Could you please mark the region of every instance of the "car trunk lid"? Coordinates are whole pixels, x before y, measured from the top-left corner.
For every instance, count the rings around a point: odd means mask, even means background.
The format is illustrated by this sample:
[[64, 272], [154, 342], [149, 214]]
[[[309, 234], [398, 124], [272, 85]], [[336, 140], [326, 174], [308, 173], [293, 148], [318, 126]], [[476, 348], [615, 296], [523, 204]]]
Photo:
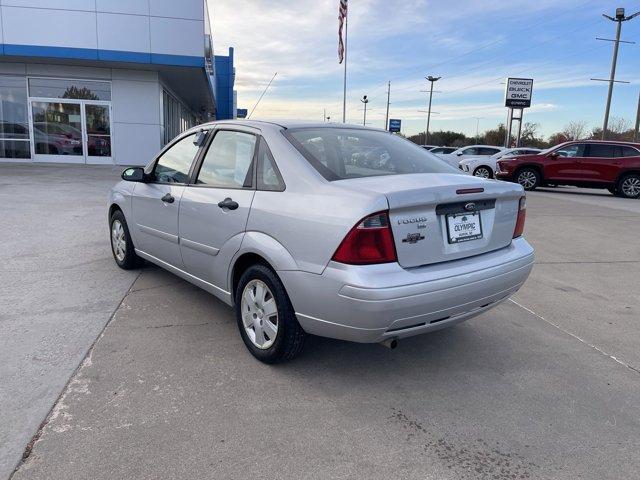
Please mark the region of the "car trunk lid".
[[384, 194], [388, 198], [390, 220], [399, 264], [406, 268], [459, 259], [492, 251], [509, 245], [512, 239], [518, 211], [518, 203], [524, 192], [519, 185], [503, 182], [493, 181], [457, 174], [412, 174], [347, 180], [353, 187]]

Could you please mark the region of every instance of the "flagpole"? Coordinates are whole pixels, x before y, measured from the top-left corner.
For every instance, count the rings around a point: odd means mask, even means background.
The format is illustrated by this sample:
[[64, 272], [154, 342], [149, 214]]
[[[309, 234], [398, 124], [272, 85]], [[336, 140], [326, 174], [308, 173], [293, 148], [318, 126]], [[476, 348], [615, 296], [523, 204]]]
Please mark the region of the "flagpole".
[[344, 68], [343, 91], [343, 106], [342, 119], [343, 123], [346, 123], [346, 104], [347, 66], [348, 39], [348, 8], [345, 18], [345, 28], [344, 51]]

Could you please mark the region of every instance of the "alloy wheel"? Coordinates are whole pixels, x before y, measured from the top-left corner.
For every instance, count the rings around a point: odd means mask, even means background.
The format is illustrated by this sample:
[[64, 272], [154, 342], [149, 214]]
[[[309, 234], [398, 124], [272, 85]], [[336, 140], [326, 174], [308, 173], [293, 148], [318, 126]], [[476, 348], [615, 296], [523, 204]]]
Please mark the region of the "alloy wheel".
[[640, 178], [636, 177], [627, 177], [622, 183], [620, 187], [625, 196], [630, 197], [637, 197], [640, 193]]
[[257, 348], [264, 349], [270, 348], [274, 343], [278, 333], [279, 327], [277, 305], [273, 294], [267, 285], [262, 280], [254, 279], [247, 283], [243, 291], [241, 301], [241, 310], [243, 326], [247, 335], [250, 340]]
[[491, 173], [488, 168], [484, 167], [478, 167], [474, 172], [474, 176], [482, 178], [491, 178]]
[[529, 170], [524, 170], [519, 174], [517, 179], [518, 183], [526, 189], [529, 189], [535, 187], [537, 183], [537, 176], [533, 171]]
[[119, 262], [123, 262], [125, 258], [126, 254], [126, 246], [125, 231], [123, 226], [120, 220], [115, 219], [112, 224], [111, 235], [111, 241], [113, 250], [116, 258]]

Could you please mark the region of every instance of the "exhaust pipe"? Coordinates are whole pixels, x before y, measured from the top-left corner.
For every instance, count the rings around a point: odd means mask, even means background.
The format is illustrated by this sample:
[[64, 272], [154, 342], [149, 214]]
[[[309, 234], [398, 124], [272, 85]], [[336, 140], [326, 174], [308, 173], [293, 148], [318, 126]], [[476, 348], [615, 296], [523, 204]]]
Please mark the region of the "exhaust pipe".
[[381, 344], [381, 345], [390, 349], [395, 349], [398, 345], [398, 338], [396, 337], [392, 337], [394, 338], [389, 338], [379, 343]]

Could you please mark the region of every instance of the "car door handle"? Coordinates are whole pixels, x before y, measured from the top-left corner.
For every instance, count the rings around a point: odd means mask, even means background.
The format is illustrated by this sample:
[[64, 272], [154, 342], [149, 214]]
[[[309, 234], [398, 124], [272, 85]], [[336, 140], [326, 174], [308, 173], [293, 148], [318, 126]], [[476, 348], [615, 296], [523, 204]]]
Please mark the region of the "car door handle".
[[168, 203], [172, 203], [176, 200], [175, 199], [170, 193], [166, 193], [161, 199], [162, 202]]
[[222, 201], [218, 203], [219, 207], [224, 209], [225, 208], [229, 210], [234, 210], [238, 208], [239, 204], [231, 199], [231, 198], [227, 197]]

